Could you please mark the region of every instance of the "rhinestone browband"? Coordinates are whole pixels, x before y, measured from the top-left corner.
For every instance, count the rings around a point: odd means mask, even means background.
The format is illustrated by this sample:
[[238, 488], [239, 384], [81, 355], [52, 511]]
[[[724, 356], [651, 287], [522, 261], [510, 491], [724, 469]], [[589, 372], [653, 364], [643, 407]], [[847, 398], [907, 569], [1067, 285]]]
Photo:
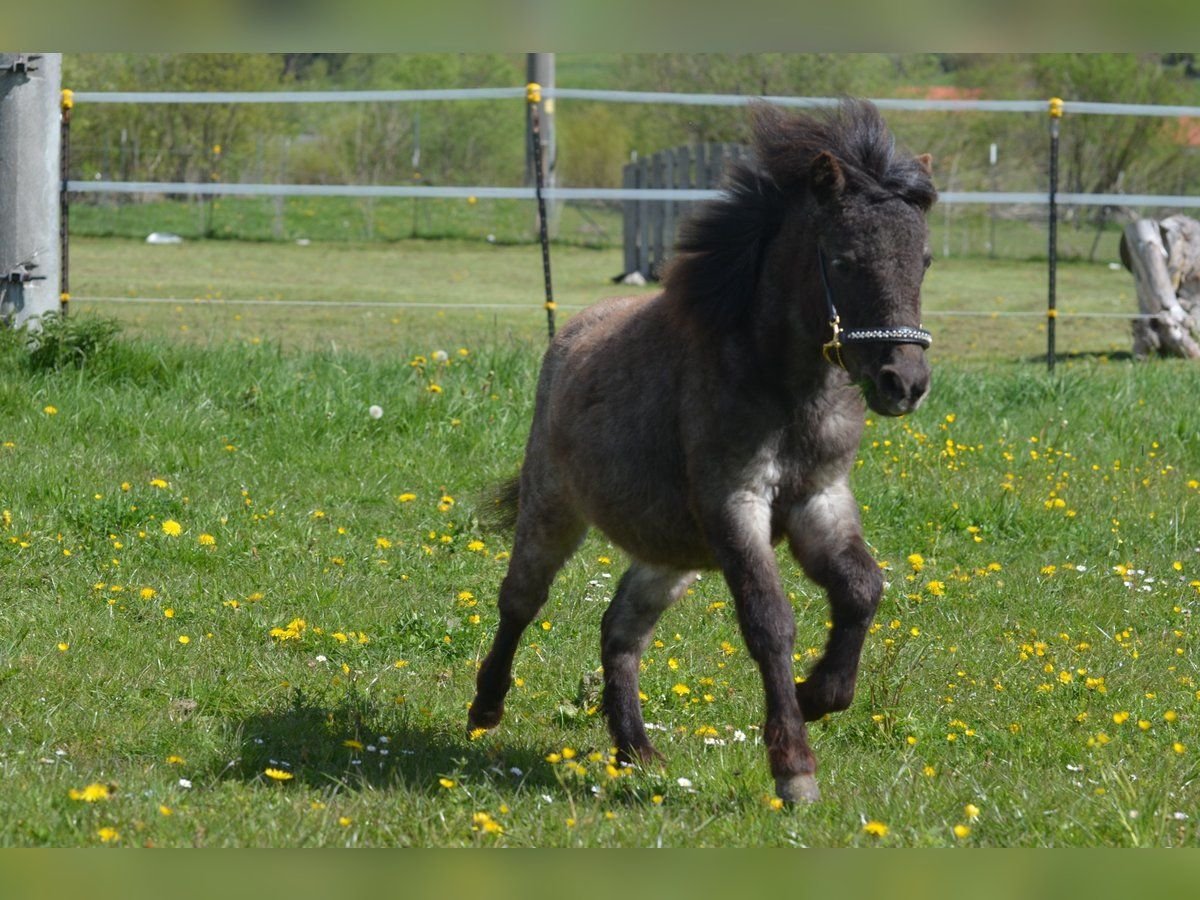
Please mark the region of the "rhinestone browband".
[[910, 343], [919, 345], [927, 348], [931, 346], [932, 336], [930, 332], [920, 328], [902, 327], [886, 329], [862, 329], [850, 331], [842, 331], [840, 337], [842, 342], [864, 342], [879, 341], [895, 343]]

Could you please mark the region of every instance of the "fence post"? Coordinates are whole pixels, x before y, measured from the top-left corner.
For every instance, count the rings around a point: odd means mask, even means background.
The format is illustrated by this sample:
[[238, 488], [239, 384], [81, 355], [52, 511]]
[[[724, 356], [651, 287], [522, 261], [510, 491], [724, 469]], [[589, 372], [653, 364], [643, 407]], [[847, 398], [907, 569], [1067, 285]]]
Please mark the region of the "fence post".
[[530, 137], [534, 154], [536, 194], [540, 242], [542, 254], [545, 296], [544, 306], [547, 317], [548, 339], [553, 340], [556, 330], [555, 316], [556, 306], [553, 296], [545, 201], [543, 193], [545, 168], [542, 156], [541, 118], [538, 108], [542, 101], [541, 86], [533, 81], [527, 85], [527, 103], [530, 110]]
[[59, 311], [61, 300], [60, 198], [62, 186], [60, 164], [61, 54], [1, 53], [0, 58], [0, 320], [18, 327], [27, 325], [36, 328], [38, 319], [47, 313]]
[[[637, 223], [638, 201], [631, 199], [622, 200], [624, 261], [622, 272], [627, 275], [637, 270], [638, 265], [637, 252]], [[622, 188], [628, 190], [637, 189], [637, 179], [636, 152], [633, 161], [625, 164], [622, 171]]]
[[1063, 113], [1063, 101], [1059, 98], [1051, 98], [1048, 105], [1050, 121], [1049, 217], [1048, 258], [1047, 360], [1049, 373], [1054, 371], [1056, 359], [1056, 320], [1057, 316], [1056, 299], [1057, 227], [1057, 199], [1059, 142], [1060, 123]]

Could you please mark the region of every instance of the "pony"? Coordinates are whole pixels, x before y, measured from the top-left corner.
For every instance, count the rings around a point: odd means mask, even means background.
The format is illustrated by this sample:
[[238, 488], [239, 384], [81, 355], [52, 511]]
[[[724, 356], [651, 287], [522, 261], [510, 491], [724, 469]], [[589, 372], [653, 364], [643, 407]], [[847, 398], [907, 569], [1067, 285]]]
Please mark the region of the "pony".
[[[865, 542], [858, 507], [848, 482], [868, 408], [883, 416], [900, 416], [915, 410], [930, 390], [929, 333], [920, 326], [921, 285], [930, 261], [927, 215], [936, 198], [929, 156], [903, 155], [875, 106], [846, 98], [834, 107], [797, 115], [763, 103], [752, 110], [752, 160], [732, 167], [722, 198], [703, 205], [683, 231], [659, 295], [598, 302], [570, 320], [545, 351], [523, 466], [497, 499], [516, 529], [509, 565], [499, 593], [499, 623], [490, 651], [479, 666], [468, 729], [490, 729], [500, 722], [520, 636], [546, 601], [554, 576], [594, 525], [632, 560], [601, 620], [602, 709], [620, 759], [632, 765], [661, 758], [647, 736], [639, 701], [639, 663], [661, 614], [684, 594], [701, 570], [719, 569], [728, 585], [747, 650], [760, 671], [765, 695], [764, 743], [777, 794], [784, 802], [815, 801], [819, 794], [805, 723], [847, 708], [853, 698], [862, 646], [882, 593], [883, 577]], [[826, 591], [833, 621], [822, 656], [803, 681], [793, 675], [794, 616], [781, 583], [775, 546], [785, 539], [805, 575]]]

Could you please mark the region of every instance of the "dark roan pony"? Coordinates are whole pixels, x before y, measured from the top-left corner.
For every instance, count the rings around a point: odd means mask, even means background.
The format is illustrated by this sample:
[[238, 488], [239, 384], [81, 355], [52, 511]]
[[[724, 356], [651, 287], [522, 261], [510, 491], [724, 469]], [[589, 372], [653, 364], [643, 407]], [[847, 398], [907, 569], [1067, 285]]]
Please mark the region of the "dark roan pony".
[[[720, 569], [732, 594], [745, 643], [761, 674], [765, 692], [764, 740], [778, 796], [789, 803], [819, 797], [805, 723], [846, 708], [852, 700], [863, 642], [881, 596], [883, 576], [866, 545], [848, 478], [864, 426], [865, 406], [886, 417], [910, 413], [929, 392], [928, 333], [920, 327], [921, 284], [930, 261], [926, 216], [936, 197], [928, 156], [903, 156], [874, 105], [846, 99], [834, 108], [799, 115], [760, 103], [753, 111], [754, 161], [732, 169], [723, 197], [702, 207], [683, 233], [660, 295], [600, 302], [570, 320], [545, 353], [523, 467], [501, 500], [515, 516], [515, 543], [499, 597], [499, 631], [479, 670], [468, 728], [493, 728], [501, 720], [519, 638], [547, 599], [552, 579], [594, 525], [632, 559], [602, 620], [603, 707], [614, 744], [623, 760], [643, 763], [659, 756], [647, 736], [639, 702], [639, 661], [663, 612], [684, 594], [699, 570]], [[794, 616], [781, 582], [774, 546], [784, 539], [807, 576], [827, 592], [833, 623], [823, 655], [800, 684], [793, 673]]]

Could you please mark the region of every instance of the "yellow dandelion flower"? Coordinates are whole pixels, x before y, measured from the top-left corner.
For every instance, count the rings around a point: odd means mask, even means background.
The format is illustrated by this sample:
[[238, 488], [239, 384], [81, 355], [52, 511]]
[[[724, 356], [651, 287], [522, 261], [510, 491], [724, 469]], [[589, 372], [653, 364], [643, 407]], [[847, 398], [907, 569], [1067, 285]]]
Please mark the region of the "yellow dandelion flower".
[[58, 413], [58, 409], [52, 405], [48, 405], [44, 407], [43, 411], [45, 415], [50, 416], [56, 415]]
[[69, 644], [66, 642], [59, 642], [57, 645], [57, 649], [61, 652], [66, 652], [69, 648]]
[[681, 697], [691, 693], [690, 689], [686, 684], [678, 683], [670, 689], [676, 694]]
[[1181, 742], [1176, 741], [1172, 744], [1172, 748], [1176, 754], [1180, 754], [1181, 755], [1186, 752], [1186, 746]]
[[918, 553], [914, 553], [907, 556], [907, 561], [912, 568], [914, 572], [920, 572], [924, 567], [925, 561], [922, 555]]
[[964, 806], [964, 814], [969, 821], [973, 821], [979, 818], [980, 810], [974, 803], [969, 803]]
[[1119, 726], [1129, 719], [1130, 714], [1126, 711], [1120, 711], [1112, 714], [1112, 721]]
[[161, 478], [152, 478], [149, 483], [152, 487], [159, 489], [164, 489], [169, 487], [169, 483], [165, 480]]
[[456, 782], [454, 780], [445, 777], [441, 777], [438, 782], [440, 786], [446, 789], [450, 789], [456, 786]]
[[210, 534], [202, 533], [198, 538], [198, 544], [201, 546], [212, 547], [216, 545], [216, 538]]
[[152, 599], [156, 596], [157, 592], [153, 587], [143, 587], [139, 592], [141, 599], [146, 600]]
[[162, 522], [161, 528], [164, 534], [172, 537], [179, 536], [182, 532], [182, 526], [176, 521], [172, 519], [167, 519]]
[[413, 501], [416, 499], [416, 495], [410, 492], [406, 492], [401, 494], [397, 497], [397, 501], [401, 503], [408, 503]]
[[264, 774], [269, 778], [278, 782], [284, 782], [294, 779], [294, 774], [285, 770], [269, 767], [264, 770]]
[[1164, 713], [1163, 718], [1167, 723], [1173, 723], [1177, 721], [1178, 715], [1175, 710], [1171, 709]]
[[180, 644], [184, 645], [188, 644], [191, 640], [189, 636], [185, 634], [186, 635], [180, 635], [177, 640]]
[[971, 828], [964, 824], [958, 824], [954, 826], [953, 831], [955, 837], [961, 840], [967, 838], [971, 833]]
[[173, 810], [169, 807], [165, 805], [160, 804], [158, 807], [158, 811], [161, 815], [165, 816], [169, 816], [173, 814]]
[[117, 841], [120, 836], [118, 831], [114, 828], [107, 826], [99, 829], [96, 833], [102, 842], [107, 843], [111, 843]]
[[345, 816], [341, 816], [343, 817], [339, 817], [338, 822], [339, 826], [344, 827], [349, 827], [352, 823], [352, 818]]
[[863, 831], [869, 835], [882, 838], [888, 834], [890, 828], [885, 824], [877, 820], [870, 820], [864, 824]]
[[69, 789], [68, 794], [70, 799], [89, 803], [93, 803], [103, 800], [109, 799], [111, 795], [111, 791], [108, 785], [100, 783], [92, 783], [81, 789]]

